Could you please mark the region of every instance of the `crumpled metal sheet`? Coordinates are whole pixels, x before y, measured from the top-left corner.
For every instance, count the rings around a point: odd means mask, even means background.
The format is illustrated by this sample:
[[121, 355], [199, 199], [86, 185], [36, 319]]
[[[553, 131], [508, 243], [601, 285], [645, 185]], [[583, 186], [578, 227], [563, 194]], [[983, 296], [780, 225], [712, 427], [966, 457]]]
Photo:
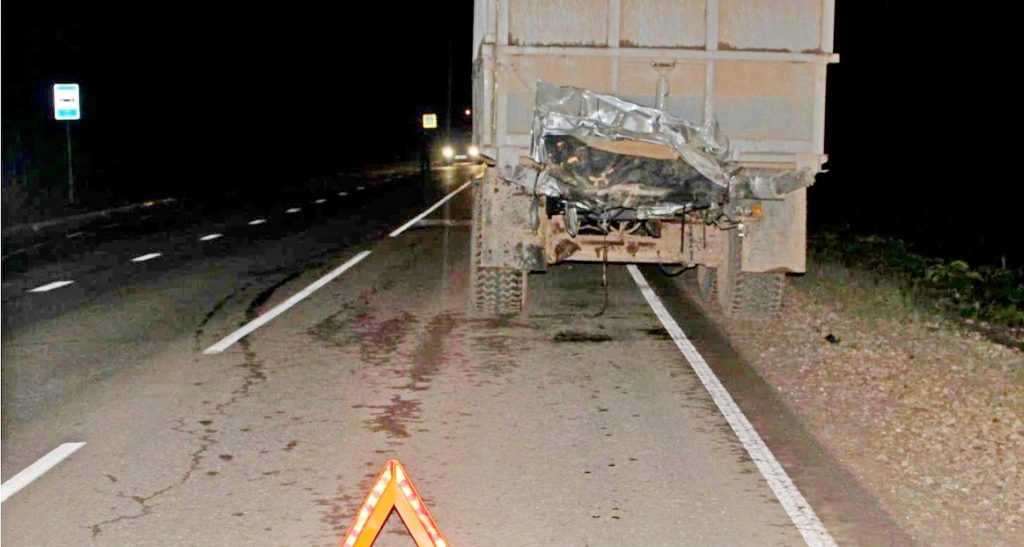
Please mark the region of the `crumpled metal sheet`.
[[[784, 194], [814, 182], [811, 170], [750, 176], [743, 174], [729, 159], [729, 142], [720, 133], [714, 120], [698, 125], [661, 110], [632, 103], [614, 96], [574, 87], [557, 86], [542, 81], [537, 84], [530, 158], [539, 164], [539, 170], [518, 167], [504, 176], [538, 193], [572, 202], [583, 211], [600, 212], [617, 209], [635, 210], [639, 217], [670, 216], [684, 212], [707, 209], [716, 210], [731, 199], [778, 199]], [[639, 155], [623, 144], [649, 143]]]
[[532, 133], [531, 158], [540, 163], [547, 163], [548, 156], [542, 142], [549, 136], [573, 136], [583, 140], [593, 137], [610, 140], [630, 140], [666, 145], [678, 151], [683, 160], [709, 179], [724, 187], [728, 187], [728, 176], [722, 168], [728, 156], [728, 141], [720, 135], [715, 121], [699, 126], [664, 111], [635, 104], [614, 96], [569, 86], [557, 86], [540, 80], [537, 85]]

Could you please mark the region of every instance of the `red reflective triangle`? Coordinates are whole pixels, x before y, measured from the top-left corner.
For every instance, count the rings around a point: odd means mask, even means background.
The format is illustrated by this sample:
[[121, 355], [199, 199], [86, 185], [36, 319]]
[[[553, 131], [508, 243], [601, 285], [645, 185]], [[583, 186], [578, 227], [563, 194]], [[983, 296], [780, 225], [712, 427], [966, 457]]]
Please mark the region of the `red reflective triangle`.
[[402, 465], [398, 460], [389, 460], [379, 473], [373, 487], [358, 512], [352, 525], [342, 540], [341, 547], [371, 547], [393, 510], [397, 512], [418, 547], [448, 547], [447, 541], [437, 526]]

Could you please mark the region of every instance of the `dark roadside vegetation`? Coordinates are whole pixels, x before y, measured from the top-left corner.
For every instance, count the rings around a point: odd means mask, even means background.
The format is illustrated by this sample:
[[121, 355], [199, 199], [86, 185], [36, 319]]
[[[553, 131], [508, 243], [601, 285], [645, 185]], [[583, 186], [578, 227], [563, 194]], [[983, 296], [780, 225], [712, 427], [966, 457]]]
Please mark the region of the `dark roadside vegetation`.
[[917, 251], [916, 246], [895, 237], [880, 235], [861, 235], [825, 227], [812, 233], [808, 241], [808, 274], [803, 281], [819, 288], [842, 292], [854, 292], [862, 297], [863, 313], [867, 315], [877, 314], [882, 310], [916, 316], [930, 316], [952, 320], [1005, 345], [1024, 349], [1024, 266], [1007, 264], [1005, 257], [996, 264], [972, 263], [959, 258], [927, 256]]

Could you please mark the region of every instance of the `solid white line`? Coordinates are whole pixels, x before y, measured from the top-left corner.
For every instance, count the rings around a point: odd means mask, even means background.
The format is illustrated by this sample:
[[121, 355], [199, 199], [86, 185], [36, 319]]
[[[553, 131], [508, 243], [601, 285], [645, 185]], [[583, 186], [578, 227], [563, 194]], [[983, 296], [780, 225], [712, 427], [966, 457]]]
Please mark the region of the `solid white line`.
[[670, 335], [736, 434], [807, 544], [812, 547], [837, 545], [834, 540], [793, 482], [705, 361], [664, 306], [643, 275], [635, 265], [629, 264], [627, 268], [645, 299]]
[[150, 253], [139, 256], [130, 260], [133, 262], [142, 262], [150, 260], [162, 256], [162, 253], [154, 252], [156, 253]]
[[326, 202], [327, 200], [323, 198], [322, 198], [315, 200], [314, 204], [321, 204]]
[[441, 199], [429, 208], [419, 215], [406, 223], [389, 234], [390, 237], [396, 237], [423, 218], [429, 214], [473, 183], [471, 179], [458, 188]]
[[6, 500], [52, 468], [86, 444], [82, 442], [73, 442], [62, 444], [7, 481], [0, 485], [0, 503]]
[[212, 234], [205, 235], [199, 238], [200, 241], [211, 241], [219, 238], [223, 235], [219, 233], [210, 233]]
[[251, 221], [247, 224], [252, 225], [257, 225], [265, 223], [267, 221], [264, 219], [256, 219]]
[[30, 292], [38, 293], [45, 292], [66, 286], [75, 283], [71, 280], [62, 280], [53, 282], [34, 288], [29, 291]]
[[286, 210], [285, 212], [289, 214], [292, 214], [296, 213], [301, 212], [301, 208], [295, 207]]
[[370, 251], [364, 250], [338, 267], [268, 311], [206, 349], [203, 353], [208, 355], [219, 354], [235, 343], [268, 322], [328, 283], [370, 255]]

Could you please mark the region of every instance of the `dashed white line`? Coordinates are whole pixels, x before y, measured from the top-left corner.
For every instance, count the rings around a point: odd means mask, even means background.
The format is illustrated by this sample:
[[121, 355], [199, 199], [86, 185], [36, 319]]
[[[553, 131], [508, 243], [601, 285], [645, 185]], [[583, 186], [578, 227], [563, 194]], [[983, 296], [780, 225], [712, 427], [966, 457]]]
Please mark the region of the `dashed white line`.
[[83, 236], [86, 232], [82, 231], [78, 231], [66, 235], [65, 237], [68, 239], [72, 239]]
[[798, 489], [708, 365], [664, 306], [637, 266], [630, 264], [627, 268], [645, 299], [705, 387], [773, 491], [808, 546], [814, 547], [835, 546], [834, 540]]
[[61, 280], [59, 281], [55, 281], [32, 289], [28, 292], [40, 293], [49, 291], [69, 285], [75, 282], [71, 280]]
[[288, 214], [292, 214], [301, 212], [301, 208], [295, 207], [291, 208], [290, 208], [285, 211]]
[[212, 233], [203, 236], [198, 239], [201, 241], [211, 241], [219, 238], [223, 235], [219, 233]]
[[359, 186], [358, 185], [357, 190], [363, 191], [361, 190], [365, 190], [365, 186]]
[[218, 354], [222, 352], [232, 345], [310, 295], [370, 255], [370, 251], [364, 250], [355, 256], [289, 298], [208, 348], [203, 353], [207, 355]]
[[343, 192], [338, 192], [338, 196], [343, 197], [347, 196], [348, 194], [347, 192], [341, 191]]
[[132, 262], [142, 262], [154, 259], [162, 256], [162, 253], [154, 252], [155, 253], [150, 253], [135, 257], [135, 258], [131, 259]]
[[5, 482], [0, 487], [0, 503], [6, 501], [9, 497], [18, 492], [86, 444], [82, 442], [72, 442], [62, 444]]
[[321, 204], [326, 203], [327, 200], [325, 198], [321, 198], [314, 201], [315, 204]]
[[251, 221], [248, 222], [249, 225], [259, 225], [265, 223], [266, 221], [267, 220], [261, 218], [259, 219], [255, 219]]
[[448, 194], [422, 213], [409, 221], [389, 234], [390, 237], [396, 237], [412, 226], [466, 188], [473, 182], [469, 180], [455, 190]]

